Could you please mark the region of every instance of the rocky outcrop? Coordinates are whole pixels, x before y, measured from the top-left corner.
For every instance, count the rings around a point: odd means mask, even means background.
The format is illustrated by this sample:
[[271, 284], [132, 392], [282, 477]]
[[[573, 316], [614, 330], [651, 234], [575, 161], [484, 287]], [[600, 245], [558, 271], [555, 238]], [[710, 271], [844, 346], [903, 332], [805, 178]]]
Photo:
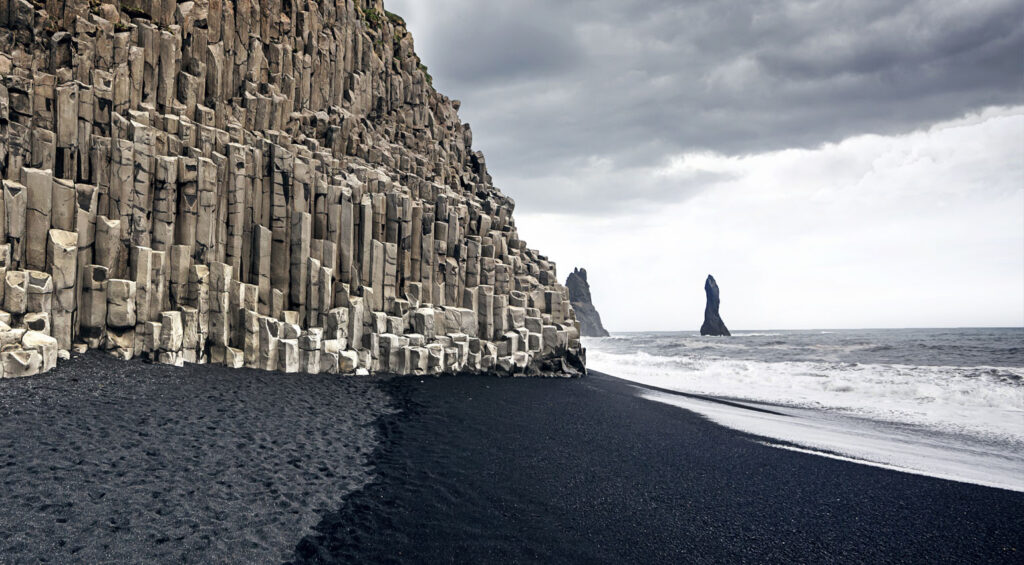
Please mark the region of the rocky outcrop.
[[567, 278], [565, 285], [568, 289], [570, 302], [575, 312], [580, 325], [581, 335], [588, 337], [607, 337], [609, 334], [602, 324], [600, 316], [593, 304], [586, 270], [577, 267]]
[[721, 318], [719, 313], [720, 299], [719, 288], [713, 276], [709, 275], [706, 280], [704, 288], [706, 295], [705, 319], [700, 330], [701, 336], [729, 336], [731, 335]]
[[380, 0], [254, 0], [250, 1], [96, 0], [44, 1], [0, 0], [0, 281], [0, 362], [7, 377], [43, 372], [70, 349], [101, 348], [123, 358], [142, 356], [164, 363], [214, 363], [290, 372], [365, 373], [499, 372], [505, 374], [578, 374], [584, 370], [579, 330], [566, 288], [558, 283], [555, 265], [519, 238], [512, 216], [514, 202], [494, 187], [483, 154], [472, 149], [472, 129], [458, 120], [459, 103], [436, 92], [402, 19], [385, 11]]

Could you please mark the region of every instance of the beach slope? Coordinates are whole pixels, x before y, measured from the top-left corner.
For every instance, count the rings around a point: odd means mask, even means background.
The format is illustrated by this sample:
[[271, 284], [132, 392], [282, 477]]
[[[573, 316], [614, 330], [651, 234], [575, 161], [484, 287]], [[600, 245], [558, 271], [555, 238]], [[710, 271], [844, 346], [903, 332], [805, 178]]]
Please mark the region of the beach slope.
[[180, 368], [118, 361], [101, 354], [88, 354], [41, 378], [0, 381], [0, 563], [36, 562], [371, 563], [649, 563], [838, 562], [1019, 563], [1024, 543], [1024, 494], [927, 477], [767, 447], [758, 438], [715, 425], [692, 412], [644, 398], [641, 386], [597, 373], [582, 379], [505, 379], [478, 377], [364, 379], [270, 373], [202, 366]]
[[632, 563], [855, 562], [888, 563], [1018, 563], [1024, 553], [1024, 494], [909, 474], [763, 446], [754, 437], [715, 425], [691, 412], [641, 398], [637, 385], [598, 373], [581, 380], [519, 380], [457, 377], [397, 379], [386, 385], [404, 411], [382, 420], [382, 445], [374, 460], [378, 480], [347, 498], [346, 506], [324, 518], [296, 550], [295, 563], [374, 562]]

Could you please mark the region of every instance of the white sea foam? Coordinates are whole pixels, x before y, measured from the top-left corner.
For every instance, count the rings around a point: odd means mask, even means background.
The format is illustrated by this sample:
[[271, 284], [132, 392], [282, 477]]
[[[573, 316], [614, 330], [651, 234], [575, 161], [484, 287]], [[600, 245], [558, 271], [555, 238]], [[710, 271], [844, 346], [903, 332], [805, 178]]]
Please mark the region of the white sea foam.
[[760, 442], [768, 446], [916, 474], [1024, 492], [1024, 451], [1004, 444], [993, 444], [964, 436], [929, 432], [921, 428], [894, 425], [825, 411], [801, 408], [773, 408], [774, 414], [656, 391], [642, 390], [639, 395], [651, 400], [684, 408], [698, 413], [719, 424], [754, 435], [772, 438], [801, 446], [783, 445], [772, 442]]
[[[729, 404], [639, 387], [642, 397], [695, 411], [722, 425], [773, 440], [764, 445], [909, 472], [1003, 488], [1024, 491], [1024, 359], [1020, 347], [1024, 332], [1017, 329], [971, 329], [967, 330], [880, 330], [780, 332], [776, 337], [743, 332], [732, 339], [700, 337], [692, 332], [622, 334], [607, 340], [586, 340], [589, 367], [629, 380], [669, 390], [734, 400]], [[768, 413], [740, 408], [735, 403], [770, 407]]]
[[708, 359], [696, 357], [651, 355], [643, 352], [624, 354], [603, 351], [590, 341], [588, 367], [636, 382], [673, 390], [787, 406], [822, 409], [873, 420], [918, 426], [946, 433], [963, 434], [979, 440], [1015, 445], [1024, 450], [1024, 368], [986, 367], [946, 367], [870, 364], [821, 361], [795, 362], [770, 362], [734, 359]]

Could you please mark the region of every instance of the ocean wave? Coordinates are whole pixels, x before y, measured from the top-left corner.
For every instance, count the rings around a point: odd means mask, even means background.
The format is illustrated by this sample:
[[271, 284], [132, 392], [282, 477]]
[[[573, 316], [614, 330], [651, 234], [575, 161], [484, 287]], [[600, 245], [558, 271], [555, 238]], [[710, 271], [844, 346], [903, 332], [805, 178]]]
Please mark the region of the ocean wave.
[[924, 426], [944, 431], [1024, 444], [1024, 367], [965, 367], [854, 363], [834, 361], [759, 361], [739, 359], [712, 359], [683, 355], [657, 355], [644, 352], [614, 353], [591, 347], [588, 351], [588, 367], [626, 379], [673, 390], [766, 403], [830, 410], [883, 421]]

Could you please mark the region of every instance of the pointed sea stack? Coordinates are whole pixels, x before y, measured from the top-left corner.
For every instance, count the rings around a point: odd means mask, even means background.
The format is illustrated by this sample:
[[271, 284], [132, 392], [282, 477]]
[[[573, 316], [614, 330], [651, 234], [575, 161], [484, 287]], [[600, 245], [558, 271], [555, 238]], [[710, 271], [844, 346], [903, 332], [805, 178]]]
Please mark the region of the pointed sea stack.
[[705, 285], [705, 289], [707, 300], [704, 323], [701, 328], [700, 332], [702, 336], [708, 335], [715, 336], [731, 336], [730, 332], [726, 327], [719, 314], [720, 299], [718, 286], [713, 276], [709, 275], [706, 280]]
[[569, 293], [570, 302], [575, 311], [577, 319], [580, 323], [581, 335], [588, 337], [606, 337], [610, 335], [603, 326], [599, 314], [593, 305], [586, 270], [577, 268], [568, 277], [566, 283]]

